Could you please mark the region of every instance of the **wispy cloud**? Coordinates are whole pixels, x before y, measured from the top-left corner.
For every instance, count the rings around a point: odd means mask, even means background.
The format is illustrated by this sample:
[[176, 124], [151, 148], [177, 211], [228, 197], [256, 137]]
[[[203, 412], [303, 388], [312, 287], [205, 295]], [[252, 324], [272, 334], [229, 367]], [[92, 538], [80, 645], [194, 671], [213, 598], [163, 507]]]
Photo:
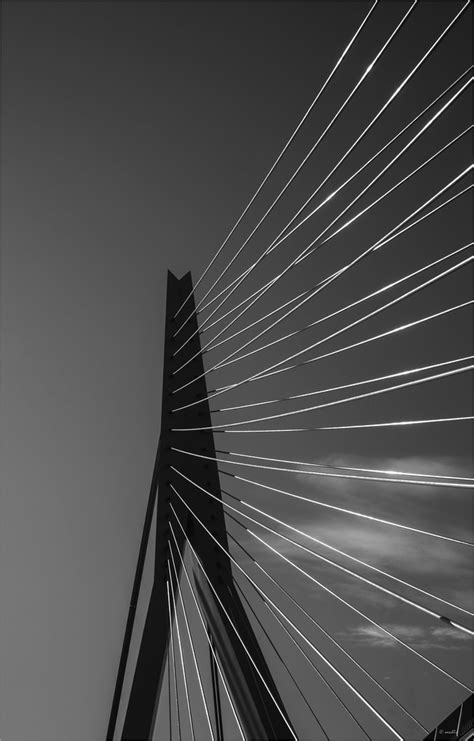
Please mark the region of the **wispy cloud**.
[[[397, 624], [386, 625], [389, 631], [415, 648], [423, 650], [432, 649], [450, 650], [455, 649], [464, 649], [471, 636], [446, 626], [431, 628], [424, 628], [416, 626]], [[371, 625], [360, 625], [340, 634], [354, 642], [377, 648], [392, 648], [397, 646], [396, 642], [376, 627]]]
[[[340, 454], [334, 453], [323, 460], [319, 457], [317, 462], [326, 464], [329, 472], [331, 466], [336, 466], [374, 469], [388, 472], [395, 471], [418, 474], [425, 474], [429, 476], [446, 476], [450, 477], [459, 476], [471, 477], [474, 475], [472, 461], [446, 456], [438, 456], [434, 458], [428, 456], [380, 457], [370, 457], [355, 455]], [[338, 479], [329, 479], [333, 485], [345, 486], [344, 480]], [[304, 471], [306, 467], [300, 467], [299, 471]]]
[[[473, 475], [471, 462], [464, 459], [417, 457], [412, 456], [403, 458], [377, 457], [365, 457], [353, 455], [340, 455], [334, 454], [323, 461], [329, 467], [316, 469], [322, 473], [341, 474], [341, 479], [336, 476], [326, 477], [307, 475], [308, 466], [299, 466], [295, 476], [299, 483], [314, 491], [338, 496], [339, 503], [342, 500], [370, 505], [375, 512], [395, 513], [404, 510], [409, 511], [412, 517], [422, 519], [434, 517], [450, 508], [452, 516], [451, 520], [455, 523], [457, 510], [464, 511], [470, 506], [470, 490], [437, 486], [424, 486], [413, 484], [361, 480], [344, 478], [343, 475], [370, 476], [380, 477], [384, 475], [352, 470], [334, 470], [330, 466], [362, 468], [386, 472], [390, 478], [398, 478], [388, 472], [398, 471], [407, 474], [421, 474], [428, 476], [468, 477]], [[468, 524], [458, 519], [457, 525], [461, 527]], [[409, 479], [409, 475], [399, 477]], [[439, 482], [447, 483], [444, 479]]]
[[[474, 596], [472, 572], [472, 551], [469, 547], [410, 532], [317, 507], [306, 511], [306, 516], [296, 518], [294, 508], [286, 514], [285, 519], [308, 535], [463, 607], [470, 609]], [[301, 492], [301, 483], [322, 501], [434, 532], [472, 541], [472, 509], [470, 493], [465, 490], [374, 484], [306, 476], [299, 472], [294, 474]], [[426, 457], [388, 458], [369, 459], [356, 456], [333, 455], [327, 462], [345, 466], [430, 473], [449, 476], [470, 476], [468, 462], [447, 458], [431, 459]], [[281, 553], [299, 561], [304, 560], [313, 574], [325, 568], [323, 581], [344, 582], [345, 589], [351, 588], [352, 577], [344, 577], [334, 569], [288, 542], [267, 533], [262, 536]], [[282, 530], [286, 534], [318, 552], [366, 575], [366, 569], [307, 539]], [[368, 600], [373, 593], [373, 602], [379, 598], [381, 608], [390, 599], [364, 587]]]
[[429, 575], [434, 573], [441, 577], [447, 576], [466, 577], [471, 574], [472, 562], [470, 548], [458, 546], [431, 538], [402, 533], [395, 529], [387, 527], [375, 527], [370, 524], [355, 522], [337, 524], [333, 522], [309, 521], [299, 523], [300, 529], [309, 535], [364, 560], [381, 567], [395, 566], [397, 570], [419, 575]]

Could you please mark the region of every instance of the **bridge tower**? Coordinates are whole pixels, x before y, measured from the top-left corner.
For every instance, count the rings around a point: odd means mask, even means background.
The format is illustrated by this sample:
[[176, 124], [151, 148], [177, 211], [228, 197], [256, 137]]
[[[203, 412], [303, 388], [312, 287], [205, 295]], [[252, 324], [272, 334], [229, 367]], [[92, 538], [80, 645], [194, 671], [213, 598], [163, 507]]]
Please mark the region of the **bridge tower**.
[[[214, 647], [237, 713], [247, 739], [291, 739], [289, 718], [276, 707], [284, 707], [233, 581], [230, 560], [192, 516], [175, 492], [175, 488], [227, 552], [228, 543], [216, 461], [187, 457], [171, 449], [178, 447], [215, 459], [215, 449], [212, 429], [195, 432], [173, 432], [174, 423], [186, 428], [211, 426], [208, 401], [174, 412], [172, 408], [183, 407], [208, 395], [193, 295], [187, 302], [185, 310], [175, 319], [176, 312], [192, 291], [191, 273], [179, 280], [169, 271], [167, 286], [161, 423], [161, 432], [154, 468], [137, 566], [107, 734], [107, 741], [113, 741], [147, 546], [154, 510], [156, 505], [156, 543], [153, 585], [122, 733], [122, 741], [147, 741], [151, 739], [162, 683], [170, 635], [167, 595], [170, 525], [174, 509], [196, 554], [215, 589], [215, 594], [201, 577], [196, 563], [194, 570], [195, 587]], [[175, 467], [218, 497], [213, 500], [174, 472]], [[179, 550], [182, 555], [186, 541], [184, 532], [174, 527]], [[181, 321], [193, 310], [192, 315], [185, 328], [175, 336]], [[187, 366], [176, 376], [172, 373], [188, 360]], [[226, 614], [230, 615], [242, 642], [237, 637]], [[200, 378], [186, 387], [186, 381], [196, 377]], [[187, 338], [187, 346], [174, 355]], [[252, 663], [242, 644], [246, 646], [253, 659]], [[269, 691], [277, 701], [271, 702]]]

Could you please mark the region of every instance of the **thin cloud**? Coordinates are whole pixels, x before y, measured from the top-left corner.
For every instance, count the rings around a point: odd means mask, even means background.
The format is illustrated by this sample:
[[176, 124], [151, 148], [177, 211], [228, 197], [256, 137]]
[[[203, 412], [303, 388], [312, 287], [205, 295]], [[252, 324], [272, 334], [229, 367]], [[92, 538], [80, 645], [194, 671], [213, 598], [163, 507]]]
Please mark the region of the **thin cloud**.
[[[397, 573], [402, 572], [423, 576], [436, 574], [440, 579], [456, 577], [458, 579], [470, 578], [472, 566], [471, 553], [469, 548], [439, 541], [422, 536], [401, 534], [392, 529], [356, 523], [340, 524], [304, 519], [295, 526], [310, 537], [325, 543], [378, 567], [386, 569], [390, 567], [395, 568]], [[264, 534], [264, 539], [281, 553], [311, 560], [315, 558], [292, 543], [272, 535]], [[290, 533], [289, 536], [322, 555], [339, 561], [341, 557], [307, 538]], [[287, 536], [288, 531], [280, 530]]]
[[[422, 536], [400, 533], [392, 528], [376, 527], [357, 522], [340, 524], [333, 521], [307, 520], [295, 523], [299, 530], [316, 539], [417, 586], [426, 589], [436, 595], [467, 609], [471, 608], [474, 597], [472, 574], [472, 556], [471, 549]], [[263, 539], [283, 555], [298, 563], [304, 563], [304, 568], [316, 576], [320, 576], [324, 583], [341, 583], [346, 591], [352, 583], [359, 590], [359, 582], [354, 582], [354, 577], [342, 575], [340, 571], [292, 543], [266, 532], [262, 534]], [[290, 537], [319, 554], [370, 578], [375, 576], [375, 581], [386, 583], [386, 579], [378, 576], [364, 567], [306, 538], [290, 533]], [[364, 597], [383, 606], [388, 606], [389, 597], [378, 593], [376, 589], [363, 586]], [[276, 556], [255, 541], [253, 547], [260, 551], [260, 558], [272, 560]], [[403, 594], [407, 589], [390, 583], [390, 587]], [[281, 531], [288, 536], [288, 530]]]
[[[336, 453], [325, 457], [324, 461], [318, 458], [318, 464], [325, 464], [329, 472], [331, 466], [337, 466], [374, 469], [385, 471], [400, 471], [408, 473], [453, 477], [457, 476], [474, 477], [472, 461], [445, 456], [433, 458], [426, 456], [384, 457], [368, 457], [356, 455], [341, 455]], [[340, 483], [342, 479], [331, 479], [331, 482]], [[299, 471], [304, 471], [306, 467], [300, 467]]]
[[[469, 635], [444, 626], [426, 629], [418, 626], [391, 624], [386, 628], [395, 635], [417, 649], [439, 649], [443, 650], [464, 649], [466, 642], [470, 640]], [[376, 648], [397, 648], [396, 642], [376, 627], [371, 625], [359, 625], [341, 634], [353, 642]]]
[[[347, 478], [312, 476], [307, 474], [308, 466], [298, 466], [295, 475], [296, 479], [305, 486], [323, 493], [337, 494], [347, 500], [370, 503], [376, 510], [399, 511], [402, 495], [404, 503], [408, 505], [413, 516], [426, 514], [427, 499], [431, 508], [435, 512], [449, 501], [449, 506], [464, 509], [470, 501], [469, 490], [436, 486], [424, 486], [415, 484], [374, 482]], [[422, 474], [427, 476], [472, 477], [472, 463], [464, 459], [417, 457], [392, 458], [386, 457], [368, 458], [355, 455], [340, 455], [334, 454], [323, 461], [319, 459], [318, 463], [324, 463], [328, 467], [315, 469], [321, 472], [334, 474], [339, 473], [330, 466], [349, 467], [388, 472], [399, 471], [409, 474]], [[372, 474], [354, 470], [338, 472], [343, 475], [372, 476], [383, 476], [383, 474]]]
[[[466, 609], [474, 609], [471, 548], [329, 510], [304, 504], [305, 514], [292, 501], [291, 508], [282, 500], [285, 510], [278, 515], [311, 537], [323, 542]], [[372, 483], [308, 476], [296, 471], [294, 475], [298, 485], [291, 490], [301, 491], [301, 485], [317, 494], [319, 500], [422, 529], [468, 541], [472, 540], [470, 492], [463, 490]], [[259, 532], [264, 540], [290, 559], [297, 562], [327, 585], [341, 587], [346, 595], [351, 590], [357, 598], [368, 600], [381, 609], [389, 607], [393, 601], [390, 597], [360, 583], [291, 543], [267, 532]], [[466, 460], [444, 457], [367, 458], [334, 454], [324, 461], [329, 464], [386, 470], [397, 470], [451, 476], [468, 476], [472, 473]], [[263, 516], [262, 521], [322, 555], [392, 588], [397, 592], [413, 596], [410, 590], [379, 577], [362, 566], [316, 543], [269, 522]], [[261, 562], [273, 562], [276, 556], [252, 538], [249, 546]]]
[[[424, 580], [433, 577], [437, 585], [445, 582], [450, 592], [463, 602], [472, 597], [472, 550], [468, 547], [338, 513], [318, 508], [317, 517], [303, 520], [298, 527], [310, 535], [345, 551], [372, 564], [399, 574], [411, 574]], [[466, 490], [378, 483], [306, 476], [301, 473], [295, 473], [297, 480], [318, 493], [318, 498], [332, 504], [421, 529], [467, 541], [473, 541], [473, 513], [470, 492]], [[448, 476], [472, 476], [472, 464], [465, 460], [446, 457], [365, 458], [353, 455], [345, 456], [335, 454], [325, 460], [328, 464], [385, 470], [397, 470]]]

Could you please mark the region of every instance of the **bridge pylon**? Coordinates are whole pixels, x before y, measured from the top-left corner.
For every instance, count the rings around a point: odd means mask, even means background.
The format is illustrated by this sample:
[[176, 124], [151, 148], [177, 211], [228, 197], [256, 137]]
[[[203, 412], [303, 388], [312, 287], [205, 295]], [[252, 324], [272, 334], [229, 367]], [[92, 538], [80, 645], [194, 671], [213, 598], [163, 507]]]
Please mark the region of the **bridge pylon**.
[[[156, 505], [156, 538], [154, 580], [122, 732], [122, 741], [149, 741], [152, 736], [167, 656], [170, 632], [167, 596], [168, 564], [170, 557], [171, 522], [175, 521], [174, 510], [184, 528], [172, 525], [180, 555], [183, 556], [187, 536], [214, 590], [210, 588], [199, 565], [194, 566], [195, 589], [228, 688], [247, 740], [293, 739], [283, 703], [234, 584], [230, 559], [217, 545], [176, 494], [175, 489], [227, 552], [228, 542], [212, 430], [176, 432], [174, 426], [182, 428], [211, 427], [211, 419], [208, 401], [192, 404], [208, 395], [193, 295], [177, 318], [173, 317], [192, 290], [192, 281], [190, 272], [179, 280], [169, 271], [167, 287], [160, 443], [157, 451], [137, 568], [106, 741], [113, 741], [117, 716], [151, 522]], [[207, 460], [184, 455], [172, 449], [178, 448], [207, 456]], [[189, 481], [195, 482], [213, 494], [216, 499], [207, 496]], [[193, 311], [192, 315], [184, 328], [176, 335], [181, 322]], [[182, 478], [173, 469], [181, 470], [191, 481]], [[176, 593], [177, 584], [172, 580], [169, 584]], [[189, 360], [175, 376], [175, 371]], [[180, 569], [180, 558], [174, 559]], [[189, 338], [184, 348], [178, 349]], [[187, 407], [176, 412], [176, 407]], [[231, 626], [228, 615], [236, 629]]]

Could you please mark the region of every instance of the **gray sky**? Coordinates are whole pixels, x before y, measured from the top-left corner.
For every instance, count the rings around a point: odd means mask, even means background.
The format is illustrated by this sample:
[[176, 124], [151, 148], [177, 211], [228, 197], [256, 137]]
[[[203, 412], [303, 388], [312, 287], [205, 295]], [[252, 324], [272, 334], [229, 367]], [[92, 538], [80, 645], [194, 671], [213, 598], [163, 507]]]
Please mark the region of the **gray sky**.
[[[2, 45], [2, 556], [0, 568], [2, 592], [0, 735], [3, 741], [91, 741], [104, 739], [159, 429], [166, 270], [199, 276], [278, 153], [369, 7], [365, 2], [266, 3], [40, 2], [3, 2]], [[466, 424], [396, 430], [325, 431], [295, 435], [216, 434], [216, 448], [298, 460], [471, 476], [472, 437]], [[404, 536], [257, 490], [253, 485], [233, 482], [228, 490], [346, 550], [465, 607], [472, 603], [470, 562], [465, 549]], [[262, 252], [452, 18], [459, 3], [423, 1], [280, 205], [223, 281], [222, 288]], [[216, 397], [210, 408], [274, 399], [470, 354], [472, 346], [470, 313], [465, 310], [418, 330]], [[248, 546], [324, 623], [429, 729], [468, 694], [392, 646], [272, 557], [248, 535]], [[465, 197], [385, 249], [251, 347], [256, 347], [342, 306], [466, 244], [472, 238], [468, 202]], [[471, 158], [470, 136], [465, 136], [431, 165], [294, 272], [254, 308], [252, 319], [259, 318], [357, 255], [463, 169]], [[470, 495], [463, 491], [320, 482], [301, 475], [248, 472], [242, 476], [472, 541]], [[409, 3], [381, 3], [351, 55], [212, 274], [214, 278], [253, 227], [402, 16]], [[443, 666], [469, 685], [471, 657], [461, 638], [340, 576], [270, 536], [266, 539]], [[320, 196], [326, 196], [470, 65], [468, 12]], [[412, 390], [285, 420], [285, 426], [336, 425], [472, 413], [468, 378], [461, 376]], [[470, 272], [464, 269], [346, 335], [347, 344], [471, 298]], [[465, 93], [360, 204], [363, 208], [469, 125], [469, 93]], [[278, 249], [229, 301], [228, 309], [272, 276], [309, 242], [382, 166], [381, 162]], [[320, 339], [362, 313], [362, 309], [208, 376], [210, 388], [241, 379]], [[273, 625], [271, 629], [321, 707], [321, 714], [341, 741], [353, 732], [299, 661]], [[238, 421], [295, 407], [275, 405], [213, 415], [215, 423]], [[209, 354], [208, 368], [256, 333], [256, 328]], [[264, 648], [289, 707], [294, 694], [274, 656]], [[302, 738], [316, 738], [303, 711], [295, 704]], [[165, 707], [159, 709], [160, 732], [165, 735]], [[367, 722], [375, 739], [383, 738], [380, 727]]]

